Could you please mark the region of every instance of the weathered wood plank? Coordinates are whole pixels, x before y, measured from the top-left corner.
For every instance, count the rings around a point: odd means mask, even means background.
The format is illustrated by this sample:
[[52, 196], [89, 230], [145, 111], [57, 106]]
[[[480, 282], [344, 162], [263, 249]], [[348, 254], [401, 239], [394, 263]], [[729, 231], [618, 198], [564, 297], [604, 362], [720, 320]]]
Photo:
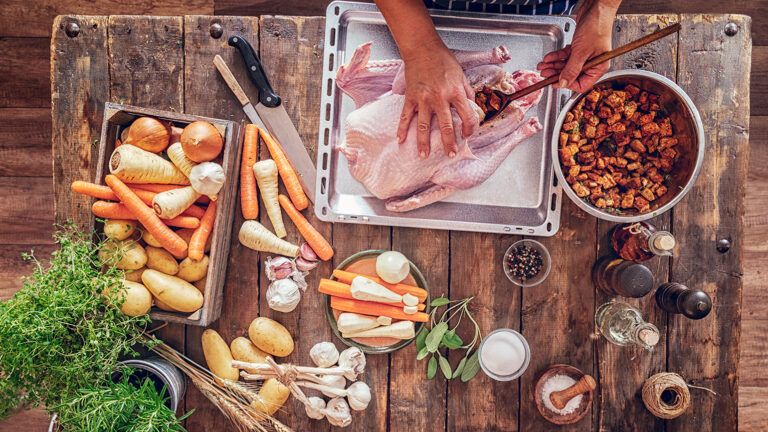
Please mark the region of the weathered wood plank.
[[46, 176], [52, 174], [51, 169], [52, 154], [51, 143], [51, 110], [47, 108], [0, 108], [0, 116], [3, 120], [0, 124], [0, 176], [16, 176], [20, 177], [35, 176]]
[[[184, 82], [183, 78], [184, 60], [183, 17], [110, 16], [108, 29], [110, 88], [110, 100], [141, 107], [183, 112], [184, 104]], [[157, 334], [160, 338], [181, 352], [185, 351], [185, 334], [183, 325], [170, 323]]]
[[215, 15], [254, 15], [273, 14], [325, 16], [325, 10], [330, 0], [249, 0], [242, 1], [234, 0], [216, 0], [214, 5]]
[[[51, 102], [50, 97], [50, 40], [46, 38], [8, 37], [0, 37], [0, 50], [3, 54], [3, 60], [0, 64], [0, 107], [49, 107]], [[50, 32], [50, 21], [45, 25], [46, 31]]]
[[[519, 239], [518, 237], [475, 233], [451, 232], [450, 239], [451, 250], [450, 263], [450, 298], [457, 300], [472, 296], [471, 310], [484, 335], [497, 328], [503, 327], [520, 330], [521, 289], [507, 280], [501, 265], [504, 253], [511, 243]], [[448, 383], [448, 430], [484, 430], [511, 431], [518, 430], [520, 420], [524, 430], [534, 413], [527, 416], [519, 412], [519, 396], [526, 398], [528, 393], [520, 393], [518, 382], [496, 382], [479, 372], [477, 376], [466, 384], [457, 379]], [[463, 340], [471, 340], [471, 326], [462, 326], [459, 333]], [[454, 356], [450, 360], [454, 365], [460, 360]], [[529, 368], [526, 374], [532, 374], [536, 368]]]
[[23, 431], [26, 432], [47, 432], [50, 421], [50, 417], [46, 411], [39, 409], [25, 410], [13, 415], [13, 416], [0, 422], [0, 431], [9, 432]]
[[[319, 17], [297, 17], [263, 16], [260, 21], [259, 50], [262, 63], [275, 92], [280, 95], [287, 111], [313, 160], [315, 159], [320, 107], [321, 81], [312, 77], [322, 76], [325, 20]], [[308, 287], [297, 309], [290, 313], [282, 313], [271, 310], [266, 302], [266, 291], [269, 285], [268, 279], [262, 274], [260, 285], [260, 315], [275, 319], [287, 327], [294, 337], [296, 348], [294, 353], [286, 360], [296, 364], [313, 365], [308, 353], [314, 344], [324, 341], [334, 342], [341, 352], [346, 347], [333, 337], [325, 313], [326, 304], [325, 295], [320, 294], [317, 289], [320, 279], [329, 276], [333, 268], [331, 261], [322, 263], [307, 276]], [[288, 422], [296, 430], [325, 430], [331, 428], [326, 421], [312, 420], [306, 416], [304, 407], [296, 398], [291, 398], [284, 411], [278, 417]], [[303, 212], [312, 225], [328, 239], [332, 237], [332, 226], [317, 219], [314, 215], [314, 209], [310, 207]], [[295, 244], [300, 244], [304, 241], [291, 220], [283, 213], [283, 219], [287, 233], [287, 240]], [[260, 217], [265, 226], [272, 227], [262, 203]], [[361, 427], [364, 423], [363, 416], [353, 415], [353, 427]], [[238, 53], [232, 67], [243, 70], [245, 65]], [[263, 160], [271, 157], [266, 146], [262, 144], [259, 157]], [[256, 101], [257, 91], [247, 93]], [[261, 254], [262, 262], [271, 254]], [[333, 258], [344, 259], [341, 254]], [[281, 193], [286, 194], [281, 183]]]
[[55, 250], [55, 246], [51, 244], [43, 245], [3, 245], [0, 249], [0, 301], [10, 298], [22, 285], [22, 278], [31, 274], [35, 266], [32, 261], [22, 259], [22, 254], [27, 253], [32, 253], [41, 262], [46, 263], [49, 258], [51, 253]]
[[742, 432], [761, 432], [768, 429], [768, 388], [764, 387], [740, 387], [739, 392], [739, 413], [738, 430]]
[[[254, 40], [257, 48], [259, 26], [258, 18], [240, 17], [186, 16], [184, 20], [184, 107], [186, 113], [242, 122], [246, 117], [234, 97], [229, 94], [228, 88], [220, 77], [212, 62], [215, 55], [221, 55], [230, 65], [237, 54], [227, 44], [227, 37], [236, 34]], [[209, 328], [215, 328], [227, 342], [247, 334], [247, 327], [258, 312], [257, 292], [259, 273], [259, 265], [242, 265], [246, 263], [258, 263], [258, 254], [240, 245], [237, 236], [241, 223], [239, 207], [236, 211], [236, 217], [231, 228], [232, 236], [229, 254], [226, 283], [224, 288], [221, 318]], [[186, 427], [192, 431], [215, 430], [228, 422], [221, 412], [196, 388], [190, 387], [185, 398], [187, 407], [194, 408], [196, 413], [187, 420]], [[206, 364], [199, 341], [205, 328], [186, 326], [186, 351], [188, 356], [201, 364]], [[223, 33], [218, 39], [211, 36], [210, 28], [214, 22], [222, 26]], [[245, 71], [241, 68], [232, 68], [242, 85], [247, 86]], [[227, 180], [237, 182], [237, 177]], [[231, 199], [240, 199], [237, 195]]]
[[54, 219], [53, 194], [50, 177], [0, 177], [0, 189], [4, 192], [0, 196], [0, 208], [4, 209], [0, 219], [0, 244], [28, 245], [51, 244]]
[[751, 116], [768, 116], [768, 110], [768, 82], [765, 78], [768, 74], [768, 46], [754, 46], [752, 52], [752, 68], [750, 84], [751, 104]]
[[126, 2], [118, 0], [105, 0], [84, 2], [77, 0], [40, 0], [32, 2], [21, 0], [4, 0], [0, 6], [0, 37], [20, 36], [49, 37], [51, 33], [51, 23], [55, 16], [65, 14], [100, 15], [130, 14], [135, 15], [154, 15], [213, 14], [213, 0], [145, 0], [137, 2]]
[[[416, 361], [417, 352], [415, 343], [392, 354], [390, 360], [390, 383], [389, 426], [392, 431], [411, 430], [420, 431], [445, 429], [446, 407], [446, 382], [440, 373], [432, 380], [426, 380], [425, 375], [427, 360]], [[422, 271], [429, 285], [431, 298], [436, 298], [442, 295], [449, 296], [450, 247], [449, 232], [445, 231], [401, 228], [394, 228], [392, 249], [403, 253]], [[459, 360], [453, 359], [452, 366], [456, 366]]]
[[739, 361], [739, 382], [740, 386], [753, 387], [764, 387], [768, 388], [768, 377], [766, 377], [764, 372], [768, 367], [768, 341], [765, 336], [768, 329], [768, 312], [764, 312], [761, 317], [753, 318], [748, 318], [744, 317], [741, 324], [741, 355]]
[[[109, 73], [107, 53], [107, 17], [61, 16], [55, 20], [51, 45], [52, 115], [52, 142], [54, 162], [54, 186], [56, 221], [61, 222], [71, 219], [82, 227], [89, 228], [94, 225], [90, 212], [91, 200], [87, 197], [71, 194], [69, 186], [73, 180], [92, 179], [95, 173], [95, 163], [102, 120], [104, 103], [109, 99]], [[82, 30], [74, 39], [66, 35], [64, 28], [70, 22], [77, 22]]]
[[[693, 384], [712, 388], [719, 396], [697, 395], [694, 408], [666, 425], [669, 431], [709, 431], [732, 430], [737, 417], [738, 365], [740, 331], [744, 230], [743, 226], [745, 182], [747, 167], [749, 105], [745, 102], [749, 94], [748, 78], [751, 43], [749, 35], [750, 18], [741, 16], [682, 15], [678, 80], [697, 106], [703, 119], [707, 148], [700, 176], [695, 186], [674, 211], [673, 226], [678, 237], [687, 240], [680, 256], [673, 260], [671, 279], [708, 292], [713, 299], [714, 307], [709, 317], [694, 323], [681, 316], [669, 317], [668, 369], [680, 374]], [[727, 22], [736, 22], [742, 30], [736, 36], [728, 37], [722, 32]], [[723, 255], [716, 250], [716, 241], [722, 238], [730, 239], [733, 247]]]
[[[666, 364], [666, 343], [664, 339], [651, 353], [638, 348], [616, 346], [601, 338], [597, 354], [600, 382], [600, 402], [595, 409], [597, 423], [599, 430], [663, 430], [663, 422], [652, 415], [644, 406], [639, 396], [639, 392], [645, 379], [652, 374], [665, 370]], [[643, 69], [659, 73], [672, 79], [676, 79], [677, 37], [668, 37], [614, 60], [611, 69]], [[626, 43], [678, 21], [678, 15], [620, 15], [614, 27], [614, 47]], [[662, 335], [666, 333], [666, 314], [657, 307], [652, 293], [641, 299], [620, 298], [620, 300], [639, 308], [645, 319], [658, 327]], [[616, 224], [598, 220], [598, 256], [614, 255], [609, 236]], [[668, 281], [669, 259], [656, 258], [644, 263], [655, 274], [657, 285]], [[670, 213], [648, 221], [659, 229], [669, 229]], [[610, 301], [613, 297], [596, 288], [596, 306]]]

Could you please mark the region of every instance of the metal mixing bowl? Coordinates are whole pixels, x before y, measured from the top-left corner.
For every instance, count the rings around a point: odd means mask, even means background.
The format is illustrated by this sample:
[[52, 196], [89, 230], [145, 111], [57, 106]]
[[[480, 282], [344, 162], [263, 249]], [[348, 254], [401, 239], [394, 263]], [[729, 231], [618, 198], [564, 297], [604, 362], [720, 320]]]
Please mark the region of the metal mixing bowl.
[[617, 87], [633, 84], [650, 93], [658, 94], [661, 107], [670, 116], [675, 136], [679, 141], [676, 147], [680, 154], [665, 184], [668, 188], [667, 194], [653, 202], [650, 211], [641, 213], [635, 209], [622, 209], [609, 212], [595, 206], [585, 198], [579, 198], [566, 181], [559, 158], [559, 133], [562, 127], [566, 113], [586, 94], [577, 94], [570, 98], [561, 111], [557, 119], [551, 143], [553, 164], [556, 175], [566, 194], [577, 206], [589, 214], [600, 219], [616, 222], [637, 222], [652, 218], [669, 210], [681, 200], [692, 187], [700, 171], [703, 160], [705, 143], [703, 125], [698, 111], [689, 97], [677, 84], [662, 75], [642, 70], [627, 69], [610, 72], [603, 76], [597, 83], [609, 83]]

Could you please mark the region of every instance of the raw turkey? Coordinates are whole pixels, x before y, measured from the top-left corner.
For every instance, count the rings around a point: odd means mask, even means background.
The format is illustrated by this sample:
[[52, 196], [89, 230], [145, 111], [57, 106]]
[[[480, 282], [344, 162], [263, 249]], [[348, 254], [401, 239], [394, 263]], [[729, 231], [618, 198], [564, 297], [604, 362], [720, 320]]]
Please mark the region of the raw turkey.
[[415, 120], [411, 123], [407, 138], [403, 144], [397, 143], [396, 133], [405, 97], [404, 67], [401, 60], [370, 61], [371, 43], [366, 43], [357, 48], [348, 64], [341, 66], [337, 72], [336, 83], [341, 90], [352, 98], [357, 107], [345, 119], [345, 133], [337, 149], [347, 157], [351, 175], [376, 197], [386, 201], [386, 209], [395, 212], [405, 212], [425, 206], [441, 200], [458, 190], [471, 188], [482, 183], [491, 176], [516, 146], [542, 129], [537, 117], [526, 118], [525, 113], [540, 100], [541, 92], [537, 92], [515, 101], [499, 113], [493, 112], [506, 95], [541, 80], [539, 73], [523, 70], [510, 73], [497, 66], [511, 60], [507, 47], [500, 46], [488, 51], [456, 51], [455, 54], [476, 94], [476, 98], [471, 103], [481, 123], [475, 133], [466, 139], [461, 137], [460, 120], [454, 111], [453, 116], [459, 153], [452, 158], [445, 155], [436, 121], [431, 127], [429, 156], [424, 159], [418, 158]]

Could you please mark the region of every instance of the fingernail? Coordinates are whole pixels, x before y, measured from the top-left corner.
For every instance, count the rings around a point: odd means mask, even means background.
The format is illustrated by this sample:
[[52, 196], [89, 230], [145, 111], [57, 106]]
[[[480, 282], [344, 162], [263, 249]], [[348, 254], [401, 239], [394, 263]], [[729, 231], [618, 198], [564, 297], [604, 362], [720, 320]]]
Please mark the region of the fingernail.
[[568, 84], [567, 80], [563, 79], [560, 79], [559, 83], [559, 87], [562, 88], [566, 88]]
[[421, 159], [427, 158], [426, 157], [426, 152], [424, 151], [420, 151], [419, 155]]
[[449, 152], [449, 157], [452, 158], [456, 156], [456, 153], [454, 151], [450, 151], [452, 152]]

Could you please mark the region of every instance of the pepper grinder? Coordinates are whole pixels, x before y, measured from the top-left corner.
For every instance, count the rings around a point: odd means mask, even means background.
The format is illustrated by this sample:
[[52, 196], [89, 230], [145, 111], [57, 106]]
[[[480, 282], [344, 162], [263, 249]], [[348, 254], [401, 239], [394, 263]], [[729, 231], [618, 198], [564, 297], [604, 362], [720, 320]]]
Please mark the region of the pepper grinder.
[[657, 304], [664, 311], [675, 314], [681, 314], [690, 319], [696, 320], [704, 318], [710, 313], [712, 306], [712, 301], [708, 294], [699, 289], [692, 289], [679, 283], [669, 282], [660, 286], [656, 292], [655, 296]]
[[593, 377], [589, 375], [583, 375], [578, 381], [568, 388], [550, 393], [550, 403], [558, 409], [562, 410], [571, 399], [581, 394], [594, 391], [597, 385]]
[[612, 256], [606, 256], [601, 259], [595, 264], [592, 274], [593, 284], [608, 294], [632, 298], [640, 298], [646, 295], [653, 289], [654, 283], [654, 276], [650, 269], [642, 264], [637, 263]]

